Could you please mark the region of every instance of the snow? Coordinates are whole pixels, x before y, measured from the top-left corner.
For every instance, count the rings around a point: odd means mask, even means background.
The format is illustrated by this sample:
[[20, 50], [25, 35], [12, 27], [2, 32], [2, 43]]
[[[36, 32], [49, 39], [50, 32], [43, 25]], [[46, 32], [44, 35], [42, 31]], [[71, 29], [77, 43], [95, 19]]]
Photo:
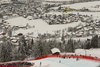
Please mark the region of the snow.
[[77, 37], [72, 39], [75, 40], [79, 40], [83, 41], [88, 39], [92, 39], [92, 36], [87, 36], [89, 37]]
[[83, 49], [76, 49], [75, 52], [75, 54], [80, 55], [80, 54], [83, 55], [91, 56], [95, 57], [99, 57], [100, 59], [100, 52], [99, 54], [100, 50], [100, 49], [89, 49], [91, 50]]
[[[100, 62], [93, 61], [84, 59], [80, 59], [77, 61], [76, 62], [76, 58], [69, 58], [71, 59], [67, 58], [64, 59], [60, 58], [47, 58], [39, 60], [27, 61], [33, 63], [34, 63], [36, 64], [32, 67], [36, 66], [40, 66], [40, 61], [42, 63], [41, 66], [50, 65], [49, 67], [98, 67], [100, 64]], [[75, 53], [66, 53], [68, 55], [72, 54], [76, 55], [74, 54], [79, 55], [83, 55], [92, 56], [100, 58], [100, 54], [99, 53], [100, 49], [93, 49], [87, 50], [81, 49], [77, 49], [76, 48]], [[64, 54], [65, 54], [65, 53], [61, 53]]]
[[[52, 31], [61, 30], [62, 30], [69, 27], [74, 27], [80, 24], [80, 23], [84, 25], [84, 23], [83, 23], [79, 21], [80, 22], [75, 22], [67, 24], [57, 25], [49, 25], [44, 21], [40, 19], [36, 20], [30, 20], [28, 21], [27, 19], [20, 17], [18, 18], [9, 19], [8, 22], [12, 25], [10, 26], [22, 25], [22, 26], [27, 24], [31, 26], [35, 26], [35, 28], [25, 29], [19, 29], [18, 31], [14, 31], [14, 34], [22, 33], [26, 35], [27, 33], [31, 33], [32, 32], [36, 35], [38, 35], [38, 33], [44, 34], [45, 33], [56, 34]], [[16, 21], [17, 19], [18, 21]], [[19, 20], [20, 20], [21, 21], [19, 21]]]
[[6, 21], [12, 26], [26, 26], [26, 25], [28, 21], [28, 20], [22, 17], [14, 17], [16, 18], [11, 18], [7, 20]]
[[47, 1], [72, 1], [70, 0], [44, 0]]
[[[42, 63], [41, 66], [47, 65], [51, 64], [50, 65], [49, 67], [95, 67], [99, 66], [100, 63], [98, 62], [87, 60], [81, 59], [80, 58], [77, 62], [75, 58], [69, 58], [71, 59], [65, 58], [67, 59], [57, 58], [47, 58], [43, 59], [34, 61], [30, 61], [28, 62], [34, 63], [36, 64], [32, 67], [36, 66], [40, 66], [40, 61]], [[61, 62], [61, 63], [58, 62], [62, 61]]]
[[70, 5], [70, 8], [78, 9], [82, 9], [83, 7], [90, 8], [92, 7], [90, 6], [95, 6], [99, 4], [100, 4], [100, 1], [94, 1], [96, 2], [92, 1], [94, 2], [87, 2], [81, 3], [77, 3], [69, 5], [62, 5], [62, 7], [69, 7]]
[[11, 3], [11, 1], [7, 0], [0, 0], [0, 3]]

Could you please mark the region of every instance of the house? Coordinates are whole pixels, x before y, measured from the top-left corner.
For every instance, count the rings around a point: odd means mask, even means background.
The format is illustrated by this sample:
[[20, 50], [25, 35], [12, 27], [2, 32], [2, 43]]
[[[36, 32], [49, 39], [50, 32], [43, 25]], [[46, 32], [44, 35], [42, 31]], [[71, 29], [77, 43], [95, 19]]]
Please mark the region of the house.
[[84, 32], [78, 32], [80, 33], [76, 33], [76, 37], [82, 37]]
[[55, 48], [51, 49], [52, 54], [60, 54], [60, 50], [58, 48]]
[[32, 20], [34, 18], [31, 16], [27, 16], [28, 21], [29, 20]]
[[11, 40], [12, 45], [17, 46], [19, 45], [17, 40]]
[[21, 36], [24, 34], [20, 33], [16, 35]]
[[11, 3], [13, 2], [10, 0], [0, 0], [0, 4]]

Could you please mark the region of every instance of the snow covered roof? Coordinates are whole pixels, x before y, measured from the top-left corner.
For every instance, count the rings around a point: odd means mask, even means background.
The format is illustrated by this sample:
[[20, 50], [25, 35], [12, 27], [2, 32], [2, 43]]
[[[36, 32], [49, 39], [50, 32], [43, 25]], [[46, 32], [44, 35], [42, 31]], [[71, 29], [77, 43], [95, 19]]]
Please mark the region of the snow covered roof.
[[59, 52], [60, 54], [60, 50], [58, 48], [55, 48], [51, 49], [52, 53], [54, 53]]
[[11, 3], [11, 1], [9, 0], [0, 0], [0, 2], [1, 4], [6, 3]]

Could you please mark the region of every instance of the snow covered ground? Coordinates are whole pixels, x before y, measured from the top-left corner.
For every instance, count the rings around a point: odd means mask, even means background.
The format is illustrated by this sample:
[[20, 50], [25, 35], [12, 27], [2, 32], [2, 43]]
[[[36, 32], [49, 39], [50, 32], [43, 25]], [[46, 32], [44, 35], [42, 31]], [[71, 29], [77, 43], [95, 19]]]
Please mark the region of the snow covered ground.
[[44, 0], [47, 1], [72, 1], [70, 0]]
[[[11, 26], [26, 26], [27, 24], [31, 26], [35, 26], [35, 28], [25, 29], [19, 29], [18, 31], [14, 31], [14, 34], [22, 33], [26, 35], [28, 33], [34, 32], [35, 36], [36, 35], [39, 33], [43, 34], [48, 32], [49, 33], [54, 34], [54, 31], [58, 30], [62, 30], [66, 28], [67, 29], [69, 27], [74, 27], [80, 24], [80, 23], [84, 25], [84, 23], [83, 23], [79, 21], [80, 22], [75, 22], [67, 24], [55, 25], [49, 25], [44, 21], [40, 19], [34, 20], [28, 20], [25, 18], [21, 17], [17, 17], [15, 18], [14, 18], [6, 20]], [[33, 34], [33, 36], [34, 36], [34, 35]]]
[[[76, 62], [76, 58], [69, 58], [71, 59], [67, 58], [65, 59], [59, 58], [47, 58], [43, 59], [34, 61], [28, 61], [36, 64], [32, 67], [37, 66], [38, 66], [41, 67], [42, 66], [49, 65], [48, 67], [98, 67], [100, 63], [98, 62], [88, 60], [80, 59], [77, 61]], [[41, 66], [40, 65], [40, 61], [41, 62]], [[60, 64], [60, 62], [61, 62], [61, 63]]]
[[[64, 7], [69, 7], [70, 5], [70, 8], [78, 9], [82, 9], [83, 7], [90, 8], [90, 10], [92, 6], [95, 6], [100, 4], [100, 1], [92, 1], [94, 2], [90, 2], [78, 3], [67, 5], [61, 5]], [[91, 9], [94, 10], [96, 9]], [[100, 10], [100, 9], [99, 8], [99, 10]]]
[[12, 26], [26, 26], [26, 25], [28, 21], [28, 20], [22, 17], [14, 17], [16, 18], [11, 18], [7, 20], [6, 21]]
[[88, 50], [82, 49], [76, 49], [75, 52], [75, 54], [80, 55], [85, 55], [89, 56], [98, 57], [100, 58], [100, 52], [99, 54], [100, 50], [100, 49], [92, 49]]
[[[49, 65], [49, 67], [98, 67], [100, 64], [100, 62], [83, 59], [78, 59], [80, 60], [76, 61], [76, 58], [69, 58], [71, 59], [67, 58], [63, 59], [64, 58], [46, 58], [44, 59], [39, 60], [27, 61], [30, 62], [35, 63], [35, 67], [36, 66], [40, 67], [40, 61], [42, 63], [41, 66]], [[84, 55], [91, 56], [89, 55], [100, 58], [100, 54], [99, 53], [100, 49], [94, 49], [86, 50], [80, 49], [76, 49], [75, 53], [66, 53], [68, 55], [73, 54], [81, 55], [79, 54]], [[62, 54], [66, 54], [64, 53], [62, 53]], [[33, 67], [34, 67], [34, 66], [33, 65]]]

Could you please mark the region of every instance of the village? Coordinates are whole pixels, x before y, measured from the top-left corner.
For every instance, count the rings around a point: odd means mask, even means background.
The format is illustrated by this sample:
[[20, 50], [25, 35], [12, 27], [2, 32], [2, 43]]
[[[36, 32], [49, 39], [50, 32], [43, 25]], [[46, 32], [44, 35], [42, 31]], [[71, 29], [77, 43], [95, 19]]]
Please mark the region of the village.
[[[42, 33], [38, 31], [37, 34], [37, 36], [32, 36], [34, 32], [32, 31], [29, 33], [28, 31], [27, 34], [26, 39], [30, 37], [31, 39], [34, 38], [41, 38], [45, 39], [54, 38], [59, 38], [63, 36], [66, 38], [70, 38], [85, 37], [96, 35], [97, 34], [98, 36], [100, 32], [99, 27], [100, 29], [100, 20], [98, 19], [94, 19], [93, 15], [87, 16], [89, 15], [82, 15], [78, 13], [77, 14], [69, 13], [63, 13], [63, 12], [62, 10], [62, 14], [50, 14], [48, 13], [52, 10], [47, 9], [50, 11], [48, 12], [44, 12], [48, 10], [46, 9], [44, 9], [38, 5], [39, 6], [37, 6], [29, 7], [30, 5], [16, 4], [18, 5], [14, 4], [16, 5], [5, 6], [7, 5], [2, 5], [0, 9], [1, 9], [1, 13], [0, 11], [1, 15], [2, 13], [1, 18], [0, 28], [1, 34], [1, 41], [3, 37], [4, 38], [10, 38], [13, 40], [11, 41], [16, 41], [15, 43], [17, 42], [18, 36], [25, 34], [22, 32], [21, 34], [20, 32], [15, 35], [15, 34], [12, 33], [20, 30], [19, 29], [27, 30], [27, 32], [30, 28], [33, 29], [35, 28], [34, 21], [32, 26], [32, 22], [27, 22], [30, 21], [35, 20], [42, 19], [41, 22], [43, 19], [43, 23], [47, 23], [48, 25], [47, 27], [49, 28], [50, 26], [55, 25], [56, 28], [56, 25], [72, 24], [73, 23], [75, 24], [77, 21], [77, 25], [73, 27], [67, 27], [67, 26], [64, 28], [60, 30], [59, 29], [55, 30], [50, 29], [54, 32], [53, 33], [49, 32], [48, 34], [49, 30], [47, 30], [41, 34]], [[21, 21], [14, 23], [15, 21], [11, 21], [11, 24], [9, 20], [9, 19], [13, 19], [15, 18], [19, 18], [21, 19], [16, 19], [18, 20], [22, 19], [26, 21], [20, 22]], [[24, 8], [18, 8], [20, 7], [26, 7]], [[32, 6], [33, 5], [35, 4], [31, 4], [31, 5]], [[56, 12], [58, 12], [57, 10]], [[58, 6], [59, 8], [59, 5]]]

